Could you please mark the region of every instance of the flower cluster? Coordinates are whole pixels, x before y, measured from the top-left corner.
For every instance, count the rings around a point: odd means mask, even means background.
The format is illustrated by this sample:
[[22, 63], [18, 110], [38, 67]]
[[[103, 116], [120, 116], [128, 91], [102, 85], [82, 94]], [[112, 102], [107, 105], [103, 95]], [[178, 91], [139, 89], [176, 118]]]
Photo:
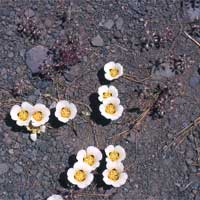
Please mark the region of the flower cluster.
[[[28, 131], [31, 132], [30, 137], [32, 141], [36, 141], [37, 139], [37, 134], [39, 134], [43, 132], [45, 132], [46, 128], [45, 124], [49, 121], [50, 115], [50, 110], [43, 104], [39, 103], [35, 105], [31, 105], [31, 104], [27, 102], [23, 102], [19, 107], [19, 105], [15, 105], [11, 108], [10, 113], [12, 120], [16, 121], [17, 126], [25, 126]], [[76, 117], [77, 111], [76, 107], [74, 104], [64, 100], [57, 102], [56, 108], [55, 115], [59, 121], [65, 123], [72, 119]]]
[[[122, 114], [124, 109], [122, 105], [120, 105], [120, 100], [118, 97], [118, 92], [117, 88], [111, 85], [109, 86], [105, 85], [98, 87], [98, 96], [99, 94], [98, 100], [102, 103], [99, 108], [101, 115], [105, 117], [106, 119], [115, 120], [116, 120], [121, 117]], [[123, 75], [123, 68], [121, 64], [113, 62], [108, 62], [110, 63], [105, 64], [104, 68], [105, 74], [105, 78], [110, 81], [111, 81], [118, 78]]]
[[[103, 157], [101, 151], [97, 148], [93, 146], [89, 146], [86, 150], [81, 150], [78, 152], [76, 157], [77, 161], [74, 165], [73, 168], [68, 169], [67, 174], [68, 179], [72, 184], [76, 185], [81, 189], [85, 188], [91, 184], [94, 178], [94, 176], [92, 172], [100, 166], [100, 161], [101, 161]], [[105, 150], [105, 152], [107, 156], [106, 160], [107, 162], [106, 168], [107, 168], [103, 173], [103, 180], [107, 185], [111, 185], [114, 187], [119, 187], [125, 183], [128, 177], [128, 176], [124, 171], [124, 167], [121, 161], [125, 159], [126, 155], [125, 151], [121, 146], [117, 146], [109, 145]]]
[[125, 184], [126, 180], [127, 180], [128, 176], [126, 172], [124, 172], [124, 166], [122, 163], [122, 162], [126, 157], [126, 153], [124, 149], [119, 145], [116, 146], [110, 145], [105, 149], [106, 157], [107, 155], [106, 162], [107, 162], [106, 167], [107, 168], [103, 173], [103, 180], [107, 185], [111, 185], [114, 187], [119, 187]]

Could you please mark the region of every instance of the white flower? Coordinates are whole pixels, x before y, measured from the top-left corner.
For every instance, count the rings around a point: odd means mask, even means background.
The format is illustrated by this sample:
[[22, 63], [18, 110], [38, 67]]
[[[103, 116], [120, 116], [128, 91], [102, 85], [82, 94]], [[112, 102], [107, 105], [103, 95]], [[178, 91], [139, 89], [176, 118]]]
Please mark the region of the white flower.
[[51, 194], [51, 196], [46, 199], [48, 200], [64, 200], [62, 196], [60, 195], [53, 194], [52, 196]]
[[112, 185], [114, 187], [119, 187], [125, 184], [126, 181], [128, 177], [127, 173], [124, 172], [124, 167], [122, 163], [118, 162], [111, 162], [113, 163], [109, 162], [111, 163], [107, 163], [107, 166], [106, 164], [107, 169], [103, 171], [103, 181], [108, 185]]
[[76, 185], [80, 188], [85, 188], [89, 185], [90, 185], [94, 178], [93, 174], [91, 173], [91, 169], [86, 163], [82, 162], [78, 162], [74, 164], [73, 168], [70, 168], [67, 172], [68, 179], [72, 184]]
[[102, 102], [106, 99], [110, 97], [118, 97], [118, 90], [115, 88], [117, 87], [104, 85], [102, 87], [101, 85], [98, 89], [98, 93], [99, 97], [98, 98], [100, 102]]
[[116, 120], [121, 117], [121, 116], [123, 112], [123, 107], [124, 106], [120, 105], [120, 101], [119, 98], [112, 97], [108, 97], [110, 98], [105, 99], [101, 105], [100, 104], [99, 109], [101, 113], [101, 115], [108, 119], [115, 120]]
[[108, 62], [108, 63], [104, 65], [105, 77], [107, 80], [111, 81], [115, 79], [117, 79], [121, 76], [123, 75], [123, 66], [119, 63], [112, 62]]
[[83, 162], [87, 164], [91, 169], [91, 170], [95, 170], [98, 166], [99, 168], [100, 162], [98, 161], [102, 160], [102, 155], [101, 151], [97, 148], [93, 146], [90, 146], [86, 149], [88, 150], [80, 150], [77, 154], [76, 159], [77, 157], [78, 162]]
[[49, 119], [50, 114], [50, 110], [43, 104], [37, 104], [33, 107], [32, 118], [31, 116], [32, 125], [35, 127], [37, 127], [45, 124]]
[[69, 120], [74, 119], [77, 113], [77, 109], [75, 105], [74, 104], [69, 102], [65, 100], [62, 100], [58, 102], [56, 106], [55, 116], [59, 119], [58, 120], [64, 123], [68, 122]]
[[30, 122], [33, 108], [33, 106], [27, 102], [24, 102], [20, 105], [22, 106], [16, 105], [14, 105], [11, 109], [10, 114], [12, 119], [15, 120], [17, 125], [20, 126], [27, 126], [29, 123]]
[[26, 127], [27, 129], [27, 130], [31, 132], [30, 137], [30, 138], [32, 141], [36, 141], [37, 139], [37, 134], [44, 133], [46, 129], [46, 126], [44, 125], [38, 126], [40, 127], [35, 127], [31, 125], [31, 123]]
[[106, 161], [109, 162], [119, 162], [123, 161], [126, 157], [126, 153], [124, 149], [124, 148], [119, 145], [116, 146], [110, 145], [105, 148], [106, 157], [107, 155]]

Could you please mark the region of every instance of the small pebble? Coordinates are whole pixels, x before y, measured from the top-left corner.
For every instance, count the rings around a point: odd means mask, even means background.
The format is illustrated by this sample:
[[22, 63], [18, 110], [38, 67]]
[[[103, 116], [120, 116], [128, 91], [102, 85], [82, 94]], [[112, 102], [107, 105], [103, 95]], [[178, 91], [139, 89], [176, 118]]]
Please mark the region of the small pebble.
[[100, 35], [95, 36], [97, 37], [92, 38], [91, 43], [93, 46], [98, 47], [102, 47], [104, 44], [104, 42]]
[[7, 173], [9, 169], [8, 165], [5, 163], [0, 163], [0, 175]]

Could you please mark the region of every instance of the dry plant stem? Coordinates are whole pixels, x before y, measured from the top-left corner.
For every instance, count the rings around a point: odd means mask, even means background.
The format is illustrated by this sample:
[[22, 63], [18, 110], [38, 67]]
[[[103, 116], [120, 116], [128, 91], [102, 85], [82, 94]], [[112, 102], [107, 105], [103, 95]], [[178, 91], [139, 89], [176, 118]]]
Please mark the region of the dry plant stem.
[[104, 194], [90, 193], [74, 193], [74, 196], [77, 197], [81, 197], [85, 196], [90, 197], [95, 197], [93, 198], [98, 197], [102, 197], [107, 198], [111, 196], [111, 194]]
[[49, 94], [43, 94], [42, 96], [46, 98], [48, 98], [56, 102], [58, 102], [60, 100], [54, 97]]
[[94, 143], [97, 148], [99, 148], [99, 144], [96, 133], [96, 125], [92, 122], [91, 121], [92, 131], [92, 132], [94, 136]]
[[132, 127], [112, 137], [112, 141], [113, 143], [119, 140], [120, 140], [121, 137], [123, 137], [123, 138], [127, 136], [129, 133], [129, 131], [138, 126], [139, 126], [146, 117], [153, 106], [158, 99], [159, 97], [159, 95], [157, 95], [154, 97], [154, 101], [152, 102], [151, 102], [150, 106], [147, 107], [141, 115], [139, 115], [139, 117], [134, 120], [130, 125], [132, 125]]
[[184, 30], [184, 34], [192, 41], [199, 47], [200, 47], [200, 43], [191, 36], [185, 31]]
[[137, 78], [135, 76], [127, 74], [124, 74], [123, 77], [128, 80], [131, 81], [141, 84], [145, 81], [150, 79], [151, 78], [151, 74], [149, 77], [139, 80], [137, 80]]
[[123, 138], [126, 137], [129, 133], [129, 131], [135, 127], [140, 125], [145, 118], [149, 112], [151, 108], [152, 107], [145, 109], [145, 111], [137, 118], [135, 119], [133, 123], [130, 124], [134, 126], [133, 127], [126, 130], [114, 136], [113, 135], [112, 141], [114, 142], [118, 141], [122, 136]]
[[174, 140], [167, 146], [167, 150], [168, 149], [172, 146], [177, 146], [181, 144], [190, 133], [191, 130], [199, 124], [200, 124], [200, 116], [197, 118], [191, 123], [186, 127], [184, 128], [179, 132], [178, 133]]
[[73, 100], [74, 103], [78, 104], [83, 105], [88, 108], [89, 111], [92, 112], [92, 110], [89, 105], [86, 104], [76, 100]]

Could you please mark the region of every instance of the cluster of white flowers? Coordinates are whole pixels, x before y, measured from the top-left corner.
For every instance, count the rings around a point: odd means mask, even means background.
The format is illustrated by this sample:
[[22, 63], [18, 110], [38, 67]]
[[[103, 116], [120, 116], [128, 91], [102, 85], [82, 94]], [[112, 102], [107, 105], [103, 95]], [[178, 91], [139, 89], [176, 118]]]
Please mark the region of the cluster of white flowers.
[[119, 187], [125, 184], [128, 177], [127, 173], [125, 172], [124, 171], [124, 166], [122, 163], [122, 162], [126, 157], [126, 153], [124, 149], [124, 148], [119, 145], [116, 146], [110, 145], [105, 149], [106, 157], [107, 155], [106, 162], [107, 162], [106, 167], [107, 168], [103, 173], [103, 180], [107, 185], [111, 185], [114, 187]]
[[[120, 100], [118, 97], [118, 92], [117, 88], [111, 85], [112, 86], [103, 85], [98, 88], [98, 96], [99, 94], [98, 100], [102, 103], [99, 108], [101, 115], [105, 117], [106, 119], [115, 120], [119, 119], [120, 118], [122, 114], [124, 109], [122, 105], [120, 105]], [[123, 67], [120, 63], [110, 62], [106, 64], [105, 64], [104, 68], [105, 74], [105, 78], [110, 81], [111, 81], [118, 78], [123, 75]]]
[[[50, 110], [43, 104], [39, 103], [35, 105], [34, 106], [27, 102], [23, 102], [19, 107], [19, 105], [15, 105], [11, 108], [10, 113], [12, 120], [15, 120], [17, 125], [20, 126], [25, 126], [30, 133], [31, 131], [30, 137], [32, 141], [36, 141], [37, 139], [37, 134], [39, 134], [43, 132], [45, 132], [46, 128], [45, 124], [49, 121], [50, 114]], [[77, 111], [76, 106], [72, 103], [69, 102], [65, 100], [62, 100], [57, 103], [56, 108], [55, 115], [58, 119], [60, 121], [64, 123], [65, 123], [72, 119], [76, 117]]]
[[[68, 179], [72, 184], [76, 185], [81, 189], [85, 188], [91, 184], [94, 178], [94, 176], [92, 172], [100, 166], [100, 161], [101, 161], [103, 157], [101, 151], [97, 148], [93, 146], [89, 146], [86, 150], [81, 150], [78, 152], [76, 157], [77, 161], [74, 165], [73, 168], [68, 169], [67, 174]], [[127, 173], [124, 172], [124, 167], [121, 161], [125, 159], [126, 155], [125, 150], [120, 146], [119, 145], [114, 147], [113, 145], [109, 145], [105, 150], [106, 155], [107, 157], [106, 159], [107, 163], [106, 168], [107, 168], [103, 173], [103, 180], [107, 185], [111, 185], [114, 187], [119, 187], [125, 183], [128, 177]]]

